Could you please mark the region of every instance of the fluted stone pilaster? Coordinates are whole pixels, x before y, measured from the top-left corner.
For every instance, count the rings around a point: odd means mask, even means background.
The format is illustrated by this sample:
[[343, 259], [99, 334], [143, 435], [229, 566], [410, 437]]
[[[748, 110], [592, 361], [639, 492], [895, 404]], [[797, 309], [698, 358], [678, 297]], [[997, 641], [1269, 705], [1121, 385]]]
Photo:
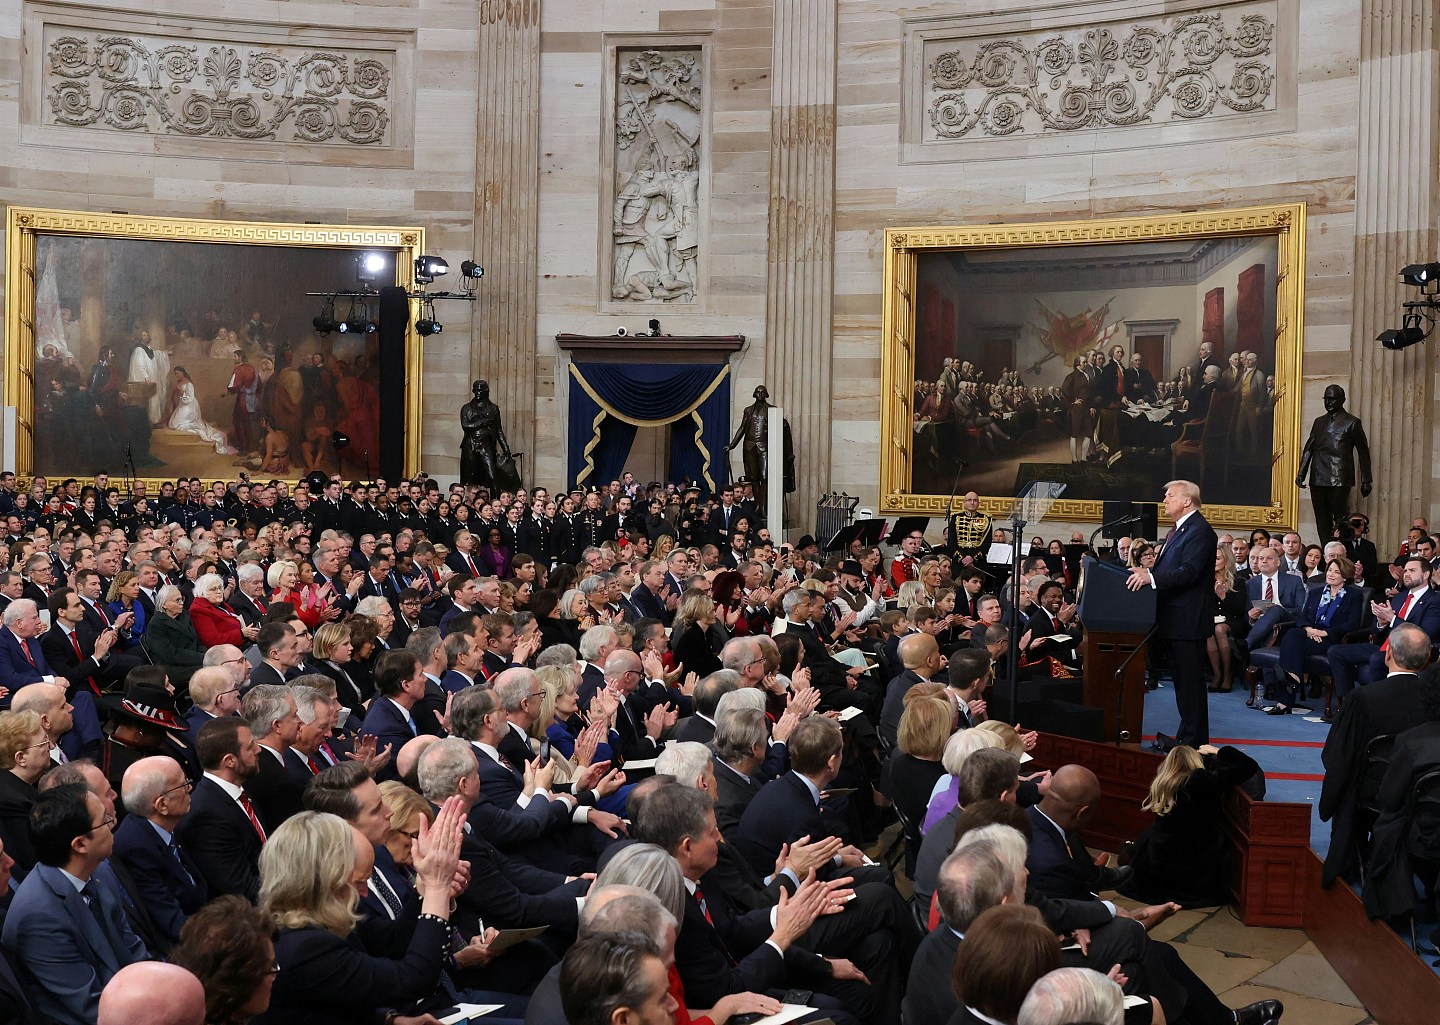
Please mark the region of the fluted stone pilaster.
[[835, 242], [834, 230], [837, 0], [788, 0], [774, 7], [769, 220], [765, 368], [765, 381], [790, 422], [796, 451], [797, 492], [786, 501], [792, 519], [808, 528], [812, 524], [815, 501], [829, 488], [831, 462], [832, 309]]
[[481, 0], [479, 7], [479, 67], [474, 206], [474, 258], [486, 268], [476, 304], [471, 362], [473, 375], [489, 380], [493, 400], [505, 411], [505, 429], [513, 450], [527, 453], [521, 472], [528, 480], [535, 456], [534, 428], [538, 259], [540, 71], [540, 0]]
[[1354, 298], [1349, 406], [1364, 422], [1376, 460], [1376, 490], [1366, 504], [1380, 551], [1394, 550], [1415, 515], [1435, 516], [1432, 462], [1436, 448], [1429, 424], [1433, 422], [1435, 394], [1433, 379], [1437, 335], [1429, 343], [1397, 352], [1385, 350], [1374, 340], [1383, 329], [1400, 326], [1402, 300], [1418, 298], [1416, 290], [1400, 284], [1397, 271], [1407, 264], [1440, 260], [1440, 159], [1440, 125], [1435, 96], [1440, 92], [1440, 21], [1434, 0], [1366, 0], [1361, 23], [1360, 110], [1355, 222]]

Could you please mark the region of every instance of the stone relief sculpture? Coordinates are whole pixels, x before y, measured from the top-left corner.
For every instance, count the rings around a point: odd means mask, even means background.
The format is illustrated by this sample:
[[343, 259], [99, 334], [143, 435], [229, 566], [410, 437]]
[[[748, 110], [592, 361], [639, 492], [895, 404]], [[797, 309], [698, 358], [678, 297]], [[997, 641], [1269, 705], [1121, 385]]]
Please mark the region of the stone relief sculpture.
[[391, 60], [375, 50], [351, 53], [280, 46], [275, 48], [184, 39], [155, 39], [99, 33], [78, 34], [71, 28], [47, 40], [45, 71], [49, 112], [46, 123], [67, 127], [187, 136], [312, 144], [386, 145], [390, 114]]
[[612, 213], [611, 299], [643, 302], [692, 302], [697, 298], [698, 282], [700, 137], [702, 133], [701, 52], [698, 47], [669, 50], [620, 50], [618, 55], [615, 122], [615, 197]]
[[925, 108], [929, 114], [923, 140], [930, 142], [989, 137], [1034, 137], [1091, 129], [1166, 124], [1274, 110], [1276, 67], [1276, 12], [1274, 3], [1227, 5], [1219, 10], [1119, 24], [965, 39], [932, 38], [925, 42]]

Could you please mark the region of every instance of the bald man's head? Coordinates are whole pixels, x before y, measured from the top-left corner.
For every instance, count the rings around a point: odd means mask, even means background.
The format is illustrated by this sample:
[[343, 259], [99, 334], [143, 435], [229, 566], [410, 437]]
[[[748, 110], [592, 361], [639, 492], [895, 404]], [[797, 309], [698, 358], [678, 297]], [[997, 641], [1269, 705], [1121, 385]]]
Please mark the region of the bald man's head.
[[610, 653], [605, 662], [604, 672], [607, 679], [615, 679], [628, 672], [638, 672], [642, 670], [641, 660], [636, 653], [627, 649], [622, 649]]
[[1069, 763], [1054, 772], [1048, 792], [1040, 803], [1041, 810], [1056, 823], [1067, 829], [1080, 826], [1101, 797], [1101, 788], [1097, 777], [1089, 768]]
[[103, 989], [99, 1002], [97, 1025], [205, 1025], [206, 1006], [204, 989], [199, 979], [187, 970], [178, 966], [156, 961], [142, 961], [125, 966], [110, 979]]
[[402, 779], [413, 786], [415, 782], [419, 759], [426, 748], [438, 740], [437, 736], [426, 734], [420, 734], [405, 743], [395, 755], [396, 771]]
[[912, 670], [922, 667], [929, 658], [938, 652], [938, 643], [933, 635], [925, 633], [907, 635], [901, 640], [898, 647], [899, 653], [905, 668]]

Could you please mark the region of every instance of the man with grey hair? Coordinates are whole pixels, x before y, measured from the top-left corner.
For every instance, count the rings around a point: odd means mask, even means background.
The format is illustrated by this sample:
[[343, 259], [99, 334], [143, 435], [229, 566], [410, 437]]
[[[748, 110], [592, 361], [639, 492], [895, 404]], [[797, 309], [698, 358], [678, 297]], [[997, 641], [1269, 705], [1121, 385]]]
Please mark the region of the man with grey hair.
[[579, 644], [579, 655], [582, 662], [582, 680], [578, 693], [581, 708], [588, 708], [596, 692], [605, 686], [605, 664], [611, 652], [615, 650], [618, 638], [614, 629], [606, 624], [599, 624], [586, 630], [581, 634]]
[[136, 761], [125, 771], [121, 786], [121, 798], [128, 815], [115, 830], [114, 853], [131, 872], [155, 927], [174, 945], [187, 918], [205, 905], [209, 895], [202, 873], [175, 837], [176, 828], [191, 806], [191, 788], [179, 763], [166, 756], [151, 756]]
[[390, 648], [388, 640], [395, 624], [394, 607], [389, 599], [371, 595], [360, 599], [356, 607], [356, 614], [364, 616], [375, 622], [379, 639], [379, 650]]
[[38, 639], [43, 627], [36, 602], [28, 598], [21, 598], [8, 603], [0, 617], [4, 624], [0, 631], [0, 690], [12, 692], [27, 684], [36, 682], [55, 683], [57, 679], [47, 662]]
[[742, 636], [730, 638], [721, 649], [720, 658], [723, 668], [737, 673], [740, 687], [762, 687], [767, 671], [765, 656], [756, 637]]
[[1051, 971], [1034, 983], [1021, 1006], [1017, 1025], [1121, 1025], [1124, 1020], [1124, 996], [1118, 984], [1101, 973], [1087, 968], [1067, 967]]
[[237, 645], [221, 644], [208, 648], [202, 660], [202, 667], [216, 667], [224, 670], [233, 686], [239, 691], [244, 690], [253, 666], [248, 656]]
[[445, 637], [444, 644], [447, 667], [439, 682], [447, 693], [456, 693], [476, 684], [480, 671], [480, 663], [483, 657], [483, 649], [478, 650], [469, 635], [453, 630]]
[[236, 585], [229, 599], [228, 603], [248, 627], [263, 625], [269, 604], [265, 592], [265, 571], [257, 564], [248, 562], [238, 566], [236, 573]]
[[[481, 922], [501, 928], [524, 928], [543, 925], [563, 934], [574, 934], [589, 880], [540, 869], [502, 854], [481, 831], [473, 828], [462, 837], [461, 860], [471, 864], [471, 883], [458, 897], [452, 924], [467, 936], [481, 933]], [[480, 781], [472, 746], [457, 736], [430, 743], [421, 755], [416, 769], [421, 792], [428, 801], [438, 806], [450, 797], [457, 797], [468, 816], [480, 799]]]
[[322, 770], [334, 764], [333, 760], [322, 753], [322, 746], [329, 735], [332, 716], [332, 704], [323, 692], [313, 685], [324, 678], [316, 674], [297, 678], [288, 686], [295, 703], [300, 725], [293, 743], [285, 753], [286, 770], [301, 790]]
[[739, 642], [744, 642], [738, 650], [740, 660], [748, 659], [757, 651], [753, 642], [744, 637], [731, 639], [722, 652], [722, 661], [727, 667], [707, 676], [697, 684], [693, 693], [694, 703], [694, 713], [678, 725], [675, 736], [676, 740], [697, 742], [703, 744], [710, 742], [715, 734], [715, 719], [720, 701], [725, 695], [741, 687], [741, 672], [726, 663], [726, 654], [730, 653], [732, 662], [736, 660], [734, 646]]
[[60, 764], [71, 760], [72, 755], [61, 748], [62, 737], [66, 746], [74, 749], [73, 757], [94, 757], [100, 747], [99, 737], [83, 747], [78, 737], [66, 737], [75, 727], [75, 708], [66, 698], [65, 688], [57, 684], [36, 683], [26, 685], [13, 695], [10, 708], [14, 712], [33, 711], [40, 717], [41, 727], [50, 743], [50, 757], [53, 763]]
[[921, 941], [910, 968], [910, 983], [902, 1004], [902, 1018], [909, 1022], [948, 1021], [959, 1005], [951, 987], [933, 985], [936, 978], [948, 978], [965, 932], [983, 911], [1010, 900], [1016, 882], [1014, 874], [1001, 856], [994, 842], [982, 840], [950, 854], [942, 865], [937, 878], [937, 891], [942, 923]]
[[263, 684], [250, 689], [242, 701], [242, 715], [260, 747], [258, 772], [246, 782], [245, 788], [270, 831], [303, 809], [302, 797], [303, 789], [288, 772], [289, 751], [297, 739], [301, 723], [295, 698], [287, 686]]
[[575, 648], [568, 644], [561, 643], [548, 646], [536, 657], [535, 664], [536, 669], [544, 668], [548, 666], [563, 666], [573, 669], [580, 658]]
[[425, 692], [412, 711], [418, 731], [437, 735], [444, 735], [438, 717], [443, 714], [446, 706], [446, 695], [440, 680], [446, 669], [446, 655], [441, 630], [435, 627], [424, 627], [413, 632], [407, 640], [405, 648], [419, 659], [425, 680]]
[[[676, 710], [663, 703], [649, 707], [637, 694], [644, 676], [640, 657], [632, 651], [622, 649], [611, 652], [606, 659], [604, 668], [605, 688], [615, 698], [617, 705], [614, 727], [620, 737], [620, 753], [624, 759], [642, 759], [655, 757], [664, 746], [663, 733], [674, 725], [678, 717]], [[581, 707], [589, 707], [583, 700]]]
[[[217, 718], [238, 714], [241, 707], [238, 684], [230, 667], [223, 665], [209, 665], [195, 671], [188, 688], [193, 705], [186, 711], [184, 717], [195, 735], [205, 723]], [[245, 664], [244, 672], [248, 674], [248, 663], [234, 646], [222, 645], [207, 652], [207, 659], [218, 650], [229, 649]]]

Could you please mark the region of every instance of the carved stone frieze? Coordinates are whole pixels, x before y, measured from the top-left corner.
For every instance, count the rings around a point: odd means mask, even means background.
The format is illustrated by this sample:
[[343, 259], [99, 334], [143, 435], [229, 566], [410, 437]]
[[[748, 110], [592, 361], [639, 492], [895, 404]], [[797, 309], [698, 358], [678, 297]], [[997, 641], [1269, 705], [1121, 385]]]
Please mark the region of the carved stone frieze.
[[393, 51], [337, 49], [82, 30], [73, 26], [46, 25], [43, 69], [45, 97], [43, 120], [46, 125], [178, 137], [386, 147], [391, 144]]
[[1281, 0], [1253, 0], [1121, 21], [1089, 17], [1069, 27], [1011, 32], [927, 30], [920, 55], [923, 120], [919, 141], [930, 144], [976, 139], [1053, 137], [1084, 130], [1163, 126], [1229, 118], [1276, 110], [1281, 49], [1278, 38]]
[[699, 299], [701, 204], [700, 174], [703, 139], [703, 50], [697, 47], [616, 50], [614, 133], [614, 197], [611, 232], [610, 298], [618, 302], [689, 303]]

